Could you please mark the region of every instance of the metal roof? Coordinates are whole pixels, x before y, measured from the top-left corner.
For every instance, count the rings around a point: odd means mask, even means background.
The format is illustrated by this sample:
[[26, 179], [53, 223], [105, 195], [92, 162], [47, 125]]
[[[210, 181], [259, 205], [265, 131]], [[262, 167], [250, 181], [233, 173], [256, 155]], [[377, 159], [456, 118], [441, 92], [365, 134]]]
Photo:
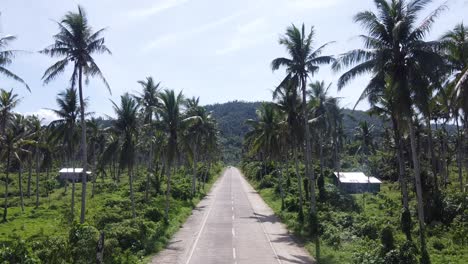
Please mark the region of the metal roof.
[[[81, 173], [83, 172], [83, 168], [63, 168], [58, 172], [61, 173]], [[91, 174], [91, 171], [87, 171], [87, 174]]]
[[[362, 172], [340, 172], [338, 177], [340, 182], [345, 183], [382, 183], [381, 181], [376, 178], [371, 176], [367, 176]], [[337, 172], [334, 172], [335, 177], [337, 177]]]

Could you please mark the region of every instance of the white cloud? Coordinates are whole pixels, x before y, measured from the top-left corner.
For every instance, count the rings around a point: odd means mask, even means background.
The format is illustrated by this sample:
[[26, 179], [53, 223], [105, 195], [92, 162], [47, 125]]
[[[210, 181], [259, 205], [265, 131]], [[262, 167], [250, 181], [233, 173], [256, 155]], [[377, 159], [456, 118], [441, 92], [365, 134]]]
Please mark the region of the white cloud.
[[177, 42], [200, 34], [214, 29], [227, 23], [239, 17], [245, 13], [245, 11], [242, 11], [223, 18], [219, 19], [189, 30], [180, 32], [172, 33], [167, 34], [157, 38], [147, 44], [143, 49], [144, 52], [147, 52], [151, 50], [172, 44]]
[[331, 7], [336, 5], [341, 1], [339, 0], [288, 0], [287, 2], [286, 0], [286, 5], [291, 8], [304, 9], [315, 9], [326, 8]]
[[32, 112], [28, 112], [24, 113], [24, 115], [29, 116], [35, 115], [36, 116], [41, 120], [41, 124], [43, 125], [47, 125], [53, 121], [58, 119], [58, 117], [52, 110], [46, 109], [39, 109], [38, 111]]
[[256, 18], [254, 20], [239, 26], [237, 28], [235, 32], [229, 42], [226, 46], [220, 49], [216, 50], [216, 55], [222, 55], [226, 54], [240, 50], [244, 48], [251, 47], [265, 40], [274, 35], [274, 33], [268, 31], [269, 27], [268, 26], [267, 19], [263, 18]]
[[129, 18], [142, 19], [147, 18], [155, 15], [165, 10], [180, 6], [189, 1], [187, 0], [161, 0], [163, 1], [158, 1], [150, 7], [142, 8], [131, 10], [128, 14]]

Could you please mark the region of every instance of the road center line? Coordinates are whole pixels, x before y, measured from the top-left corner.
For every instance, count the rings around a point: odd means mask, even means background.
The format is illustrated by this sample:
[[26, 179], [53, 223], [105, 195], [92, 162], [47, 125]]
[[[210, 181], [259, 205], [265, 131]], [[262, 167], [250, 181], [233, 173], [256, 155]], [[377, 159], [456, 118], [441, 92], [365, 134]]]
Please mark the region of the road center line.
[[233, 259], [236, 260], [236, 250], [237, 249], [233, 248]]
[[[184, 263], [188, 264], [190, 261], [192, 257], [197, 244], [204, 229], [208, 218], [210, 214], [217, 196], [219, 186], [216, 186], [216, 192], [213, 197], [212, 200], [210, 207], [203, 221], [202, 226], [198, 234], [192, 247], [188, 259], [187, 257], [187, 261]], [[221, 185], [221, 182], [218, 183]]]

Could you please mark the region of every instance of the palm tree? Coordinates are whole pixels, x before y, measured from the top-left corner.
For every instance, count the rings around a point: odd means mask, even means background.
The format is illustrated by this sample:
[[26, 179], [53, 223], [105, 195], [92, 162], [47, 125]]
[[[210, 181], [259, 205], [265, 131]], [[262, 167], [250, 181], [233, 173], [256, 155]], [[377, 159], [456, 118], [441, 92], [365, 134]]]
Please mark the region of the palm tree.
[[[68, 12], [63, 18], [61, 22], [57, 22], [60, 32], [54, 35], [55, 43], [41, 51], [51, 57], [58, 57], [62, 58], [46, 70], [43, 76], [44, 83], [48, 83], [58, 76], [59, 74], [63, 73], [69, 62], [73, 63], [73, 72], [70, 81], [73, 89], [78, 82], [79, 97], [80, 99], [80, 119], [82, 132], [81, 139], [82, 163], [83, 171], [87, 172], [87, 156], [85, 110], [85, 100], [83, 94], [82, 79], [84, 74], [86, 78], [97, 76], [101, 79], [110, 92], [110, 87], [92, 56], [97, 53], [111, 53], [105, 44], [102, 35], [105, 29], [100, 29], [94, 33], [89, 23], [85, 11], [81, 6], [78, 6], [78, 12]], [[87, 181], [86, 177], [82, 177], [82, 194], [80, 222], [84, 223], [85, 219], [86, 201], [86, 185]]]
[[333, 109], [337, 108], [337, 98], [328, 96], [328, 91], [332, 84], [329, 84], [326, 88], [324, 82], [317, 81], [310, 84], [310, 99], [309, 101], [311, 106], [312, 114], [313, 119], [309, 120], [309, 123], [314, 125], [316, 132], [318, 136], [317, 141], [318, 146], [319, 144], [320, 167], [320, 176], [323, 177], [324, 157], [323, 152], [323, 148], [327, 141], [331, 139], [330, 135], [331, 136], [333, 132], [333, 124], [332, 113]]
[[[142, 111], [143, 118], [145, 127], [147, 125], [147, 131], [146, 136], [151, 138], [151, 133], [154, 127], [153, 124], [153, 119], [156, 114], [156, 108], [159, 103], [158, 94], [159, 92], [160, 82], [156, 84], [152, 77], [147, 77], [145, 81], [137, 81], [142, 87], [143, 91], [137, 95], [135, 97]], [[150, 144], [149, 163], [146, 182], [145, 195], [145, 200], [148, 200], [149, 187], [150, 175], [153, 174], [154, 148], [153, 140], [149, 140]]]
[[[296, 175], [298, 179], [299, 210], [299, 217], [300, 221], [303, 221], [303, 202], [302, 187], [303, 181], [299, 170], [298, 153], [297, 153], [300, 148], [299, 142], [303, 141], [303, 132], [301, 110], [300, 108], [301, 104], [301, 100], [298, 95], [296, 86], [293, 82], [288, 82], [283, 86], [277, 87], [273, 93], [273, 99], [276, 100], [275, 106], [286, 115], [287, 133], [288, 144], [293, 156], [295, 167]], [[289, 150], [285, 150], [287, 154]]]
[[[78, 103], [78, 96], [75, 88], [71, 87], [59, 93], [56, 100], [59, 109], [49, 109], [57, 115], [59, 119], [53, 121], [48, 125], [51, 132], [50, 136], [50, 140], [54, 142], [61, 141], [63, 146], [65, 147], [65, 154], [67, 162], [72, 165], [72, 168], [75, 168], [75, 160], [76, 146], [79, 139], [79, 136], [76, 125], [78, 116], [80, 112], [80, 107]], [[71, 219], [74, 219], [75, 193], [75, 178], [72, 182], [71, 215]], [[86, 99], [85, 104], [86, 106]]]
[[13, 90], [7, 91], [3, 89], [0, 89], [0, 138], [2, 137], [5, 132], [5, 131], [7, 124], [11, 119], [13, 117], [12, 110], [13, 109], [19, 104], [20, 100], [18, 94], [13, 93]]
[[211, 137], [216, 130], [215, 122], [211, 114], [203, 107], [199, 106], [199, 98], [193, 98], [187, 99], [186, 104], [187, 109], [185, 115], [186, 116], [182, 121], [186, 127], [186, 132], [183, 139], [189, 147], [191, 154], [193, 162], [194, 170], [192, 178], [192, 187], [191, 191], [192, 196], [195, 195], [196, 187], [196, 182], [198, 167], [198, 163], [199, 153], [203, 143], [209, 139], [210, 135]]
[[132, 215], [134, 219], [136, 217], [133, 187], [133, 171], [136, 153], [135, 153], [138, 130], [138, 121], [137, 119], [138, 105], [135, 99], [126, 92], [121, 98], [120, 106], [113, 102], [113, 107], [117, 117], [113, 126], [121, 139], [120, 156], [120, 168], [127, 168], [128, 170], [130, 190], [130, 194], [132, 209]]
[[158, 110], [158, 113], [161, 119], [161, 124], [167, 136], [167, 144], [165, 152], [167, 180], [166, 198], [165, 217], [166, 221], [169, 221], [169, 215], [171, 184], [171, 170], [177, 154], [178, 136], [181, 125], [182, 116], [181, 109], [184, 99], [184, 98], [181, 92], [176, 95], [174, 91], [166, 89], [158, 96], [161, 101], [161, 105]]
[[6, 66], [10, 65], [12, 62], [12, 60], [18, 52], [19, 51], [13, 50], [7, 50], [5, 49], [9, 44], [12, 41], [16, 40], [16, 36], [6, 35], [8, 36], [0, 37], [0, 73], [7, 77], [12, 79], [21, 83], [25, 86], [28, 91], [30, 91], [29, 87], [24, 80], [6, 68]]
[[[270, 158], [275, 161], [279, 161], [284, 150], [285, 142], [285, 132], [288, 130], [283, 121], [282, 116], [274, 104], [264, 103], [257, 111], [257, 120], [250, 119], [245, 122], [252, 127], [252, 130], [246, 134], [245, 139], [250, 146], [251, 150], [250, 149], [251, 154], [259, 153], [265, 153], [266, 158]], [[283, 171], [281, 168], [279, 176], [280, 191], [282, 204], [282, 209], [284, 209]]]
[[401, 119], [407, 123], [409, 128], [415, 181], [418, 203], [418, 212], [422, 257], [424, 262], [429, 262], [429, 255], [427, 251], [425, 239], [425, 229], [420, 167], [412, 119], [414, 112], [412, 108], [414, 92], [427, 84], [427, 80], [437, 83], [432, 73], [438, 73], [438, 67], [443, 64], [441, 57], [434, 51], [433, 44], [424, 41], [424, 37], [430, 30], [432, 24], [440, 12], [446, 8], [441, 6], [431, 13], [420, 25], [415, 25], [419, 14], [431, 1], [427, 0], [375, 0], [377, 11], [376, 13], [369, 11], [359, 12], [354, 18], [355, 22], [359, 23], [368, 31], [367, 35], [359, 36], [364, 42], [365, 49], [358, 49], [350, 51], [344, 54], [334, 63], [333, 68], [338, 71], [347, 66], [354, 66], [349, 70], [342, 74], [338, 82], [338, 89], [342, 88], [354, 78], [359, 75], [366, 73], [372, 73], [371, 79], [365, 89], [360, 99], [367, 97], [372, 101], [378, 100], [385, 83], [389, 85], [396, 104], [400, 105], [401, 113]]
[[464, 122], [465, 128], [468, 128], [468, 68], [468, 28], [462, 23], [460, 23], [451, 30], [445, 33], [440, 39], [443, 49], [443, 55], [446, 60], [451, 72], [452, 77], [446, 86], [446, 90], [453, 90], [445, 97], [449, 97], [452, 102], [453, 107], [452, 111], [457, 127], [457, 161], [459, 178], [460, 190], [463, 191], [463, 171], [462, 166], [464, 142], [463, 135], [460, 131], [458, 122], [460, 118], [460, 110], [464, 112], [465, 119]]
[[[327, 64], [333, 61], [333, 58], [329, 56], [321, 56], [323, 49], [328, 43], [313, 51], [312, 42], [314, 34], [313, 26], [306, 36], [304, 23], [300, 31], [294, 24], [287, 28], [285, 36], [281, 37], [279, 40], [280, 45], [284, 45], [291, 58], [280, 57], [273, 60], [271, 64], [273, 70], [276, 70], [283, 66], [286, 70], [287, 75], [283, 80], [279, 86], [281, 86], [292, 80], [302, 91], [302, 109], [304, 118], [305, 136], [305, 141], [306, 145], [305, 152], [305, 166], [306, 174], [309, 178], [310, 182], [310, 196], [311, 202], [310, 215], [311, 219], [317, 219], [315, 191], [315, 179], [314, 172], [311, 161], [311, 141], [308, 121], [307, 100], [306, 95], [307, 81], [308, 77], [313, 76], [319, 69], [319, 65], [323, 64]], [[320, 258], [319, 242], [318, 233], [315, 231], [316, 243], [316, 259]], [[318, 222], [315, 221], [313, 230], [317, 230]]]
[[[8, 204], [8, 198], [9, 176], [11, 161], [12, 156], [19, 161], [21, 160], [21, 155], [29, 151], [24, 147], [35, 143], [27, 137], [30, 136], [29, 131], [25, 128], [25, 124], [24, 117], [18, 114], [16, 114], [7, 130], [5, 136], [1, 142], [2, 148], [7, 150], [3, 154], [7, 157], [1, 157], [6, 159], [5, 172], [6, 177], [5, 182], [5, 195], [4, 208], [3, 221], [6, 222], [7, 220]], [[21, 173], [20, 174], [20, 189], [22, 211], [23, 209], [24, 211], [22, 198]]]

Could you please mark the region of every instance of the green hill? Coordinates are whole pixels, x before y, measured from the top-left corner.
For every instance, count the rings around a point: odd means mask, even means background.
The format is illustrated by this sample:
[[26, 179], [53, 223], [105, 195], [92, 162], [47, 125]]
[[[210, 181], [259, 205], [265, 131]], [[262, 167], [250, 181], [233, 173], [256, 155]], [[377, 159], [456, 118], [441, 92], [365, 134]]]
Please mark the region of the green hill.
[[[206, 105], [207, 110], [212, 112], [218, 123], [221, 134], [221, 139], [223, 147], [223, 157], [225, 162], [229, 164], [235, 164], [240, 161], [242, 152], [242, 143], [244, 135], [249, 131], [249, 127], [244, 123], [248, 119], [255, 119], [256, 115], [255, 111], [261, 104], [261, 102], [232, 101], [232, 102], [214, 104], [212, 105]], [[352, 137], [355, 129], [361, 121], [366, 121], [375, 127], [375, 133], [380, 134], [385, 126], [382, 120], [378, 117], [369, 115], [364, 111], [357, 110], [343, 109], [344, 115], [344, 132], [347, 137]]]

